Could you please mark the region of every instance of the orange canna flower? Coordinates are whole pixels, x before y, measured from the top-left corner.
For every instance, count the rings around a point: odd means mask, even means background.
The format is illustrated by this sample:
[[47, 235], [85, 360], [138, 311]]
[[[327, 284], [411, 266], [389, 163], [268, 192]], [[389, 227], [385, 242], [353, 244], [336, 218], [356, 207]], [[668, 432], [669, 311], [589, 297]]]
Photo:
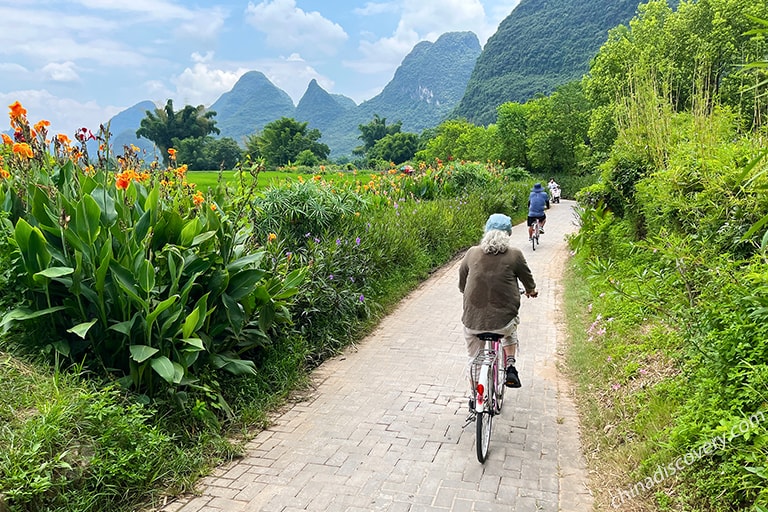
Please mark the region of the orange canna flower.
[[9, 104], [10, 111], [10, 115], [11, 119], [15, 120], [27, 114], [26, 108], [25, 110], [19, 101], [17, 101], [10, 105]]
[[127, 189], [130, 183], [130, 179], [125, 177], [119, 174], [116, 180], [116, 187], [119, 189], [123, 189], [123, 190]]
[[65, 145], [69, 145], [71, 142], [67, 135], [63, 134], [58, 134], [57, 133], [56, 138], [60, 144]]
[[37, 132], [41, 132], [46, 128], [50, 126], [50, 122], [46, 120], [41, 120], [35, 124], [34, 128]]
[[33, 152], [31, 147], [27, 143], [21, 142], [23, 143], [14, 143], [13, 148], [13, 152], [17, 154], [21, 157], [30, 159], [34, 157]]
[[7, 179], [10, 177], [10, 173], [4, 168], [0, 168], [0, 177], [4, 178], [2, 179]]
[[175, 159], [176, 157], [176, 153], [177, 151], [173, 148], [169, 148], [168, 150], [168, 154], [169, 154], [171, 159]]
[[204, 198], [202, 192], [198, 190], [193, 197], [193, 203], [197, 206], [203, 203], [204, 202]]
[[8, 134], [4, 133], [2, 133], [2, 139], [3, 143], [7, 145], [11, 145], [13, 144], [13, 140]]
[[213, 204], [213, 202], [210, 206], [211, 211], [216, 211], [217, 209], [217, 208], [216, 204]]
[[188, 169], [188, 168], [187, 164], [183, 164], [183, 165], [179, 167], [174, 171], [177, 177], [183, 177], [186, 173]]

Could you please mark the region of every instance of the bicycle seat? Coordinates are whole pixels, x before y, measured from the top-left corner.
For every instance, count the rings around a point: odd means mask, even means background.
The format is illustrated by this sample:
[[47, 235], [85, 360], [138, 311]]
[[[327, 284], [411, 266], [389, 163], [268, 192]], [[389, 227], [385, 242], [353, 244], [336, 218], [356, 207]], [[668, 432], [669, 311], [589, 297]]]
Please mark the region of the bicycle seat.
[[478, 338], [484, 341], [494, 341], [502, 339], [505, 336], [502, 334], [490, 332], [483, 332], [478, 334], [477, 335]]

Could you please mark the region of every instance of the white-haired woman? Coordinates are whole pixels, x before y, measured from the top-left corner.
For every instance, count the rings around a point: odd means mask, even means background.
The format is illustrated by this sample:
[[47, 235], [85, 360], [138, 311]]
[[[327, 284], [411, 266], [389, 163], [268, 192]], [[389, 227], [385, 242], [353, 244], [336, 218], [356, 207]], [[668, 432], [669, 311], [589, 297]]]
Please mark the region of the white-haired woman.
[[502, 342], [506, 361], [506, 386], [519, 388], [521, 384], [515, 364], [517, 345], [517, 327], [519, 323], [520, 291], [518, 280], [523, 286], [527, 297], [534, 297], [538, 295], [534, 279], [523, 254], [519, 249], [510, 246], [512, 227], [511, 220], [507, 215], [495, 213], [491, 215], [486, 223], [484, 236], [478, 245], [470, 248], [465, 255], [460, 265], [459, 274], [459, 288], [463, 295], [463, 312], [462, 319], [468, 354], [472, 360], [485, 345], [476, 335], [482, 332], [495, 332], [505, 335]]

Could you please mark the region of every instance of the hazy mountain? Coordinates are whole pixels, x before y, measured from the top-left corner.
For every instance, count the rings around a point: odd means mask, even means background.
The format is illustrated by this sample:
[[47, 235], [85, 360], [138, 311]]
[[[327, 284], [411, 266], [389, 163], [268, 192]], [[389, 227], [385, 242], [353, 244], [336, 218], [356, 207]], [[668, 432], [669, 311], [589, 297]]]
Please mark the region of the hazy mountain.
[[231, 91], [224, 94], [209, 108], [217, 113], [215, 118], [217, 127], [221, 132], [220, 137], [230, 137], [242, 145], [246, 137], [259, 131], [268, 123], [282, 117], [294, 117], [295, 107], [292, 100], [288, 94], [271, 83], [264, 74], [258, 71], [250, 71], [241, 76]]
[[152, 154], [154, 150], [154, 143], [148, 139], [136, 137], [136, 132], [140, 125], [142, 119], [146, 117], [146, 111], [154, 112], [157, 107], [152, 101], [143, 101], [119, 113], [110, 119], [108, 123], [109, 130], [111, 134], [110, 143], [114, 151], [118, 154], [123, 154], [123, 146], [135, 145], [148, 154]]
[[385, 119], [388, 125], [402, 121], [402, 131], [419, 133], [425, 129], [438, 125], [454, 108], [462, 96], [481, 49], [477, 36], [471, 32], [452, 32], [441, 35], [434, 43], [425, 41], [418, 43], [406, 57], [396, 71], [393, 78], [377, 96], [348, 111], [335, 122], [322, 131], [323, 135], [321, 141], [329, 145], [332, 157], [351, 154], [352, 149], [359, 145], [359, 125], [370, 123], [375, 114]]
[[295, 111], [294, 117], [297, 121], [308, 122], [309, 128], [316, 128], [323, 132], [349, 110], [353, 109], [357, 106], [352, 99], [341, 95], [331, 95], [318, 85], [317, 81], [314, 78], [309, 84], [307, 89], [298, 104]]
[[496, 120], [496, 106], [509, 101], [524, 102], [540, 93], [548, 95], [558, 86], [582, 77], [588, 70], [590, 62], [607, 38], [608, 30], [622, 24], [627, 24], [634, 15], [639, 4], [638, 0], [598, 0], [587, 2], [580, 0], [522, 0], [509, 16], [501, 22], [496, 33], [489, 38], [478, 59], [464, 94], [453, 115], [457, 117], [464, 117], [473, 122], [486, 125]]

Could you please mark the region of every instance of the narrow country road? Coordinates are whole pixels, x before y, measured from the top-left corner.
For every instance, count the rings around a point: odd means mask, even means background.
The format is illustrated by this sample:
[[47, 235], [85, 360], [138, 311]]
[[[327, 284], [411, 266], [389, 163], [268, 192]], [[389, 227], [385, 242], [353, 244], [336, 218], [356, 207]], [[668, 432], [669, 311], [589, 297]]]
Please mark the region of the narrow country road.
[[523, 298], [519, 336], [521, 344], [517, 362], [523, 388], [506, 390], [503, 414], [495, 417], [489, 459], [483, 466], [476, 460], [474, 423], [465, 427], [467, 398], [464, 368], [466, 361], [461, 322], [461, 295], [458, 289], [458, 258], [449, 263], [405, 299], [372, 334], [342, 355], [326, 362], [313, 373], [314, 389], [307, 393], [304, 400], [290, 405], [274, 420], [274, 424], [249, 443], [245, 457], [219, 468], [199, 483], [198, 494], [172, 502], [163, 509], [168, 512], [265, 512], [316, 511], [339, 512], [387, 511], [396, 512], [449, 511], [590, 512], [593, 501], [587, 487], [587, 471], [580, 452], [578, 416], [557, 364], [565, 337], [561, 316], [562, 274], [569, 254], [564, 236], [576, 229], [572, 201], [563, 201], [549, 209], [546, 231], [536, 252], [529, 247], [525, 224], [514, 227], [513, 239], [523, 251], [534, 274], [540, 294], [536, 299]]

